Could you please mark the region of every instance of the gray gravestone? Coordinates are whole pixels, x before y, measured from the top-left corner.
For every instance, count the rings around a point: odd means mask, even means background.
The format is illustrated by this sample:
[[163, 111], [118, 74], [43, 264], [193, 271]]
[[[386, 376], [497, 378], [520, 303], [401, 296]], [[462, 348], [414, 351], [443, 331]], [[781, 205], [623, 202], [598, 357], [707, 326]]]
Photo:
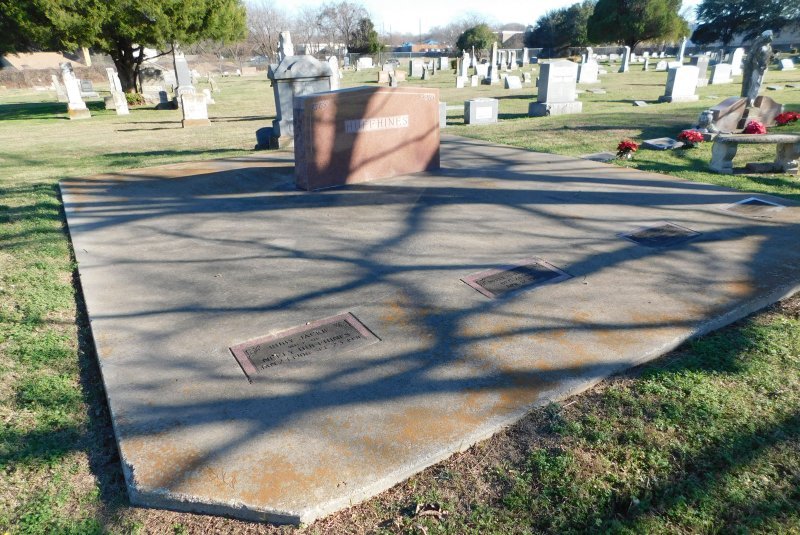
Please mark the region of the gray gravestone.
[[709, 60], [708, 56], [703, 55], [691, 58], [691, 65], [698, 67], [698, 87], [703, 87], [708, 85], [708, 81], [707, 74], [709, 64]]
[[293, 112], [293, 102], [295, 97], [331, 90], [331, 79], [333, 75], [330, 65], [326, 62], [322, 62], [309, 55], [294, 56], [289, 32], [281, 32], [281, 63], [269, 65], [268, 78], [272, 81], [274, 97], [276, 105], [276, 118], [273, 122], [270, 148], [280, 148], [290, 146], [293, 142], [294, 135]]
[[498, 110], [499, 100], [490, 98], [478, 98], [465, 101], [464, 106], [464, 120], [465, 124], [489, 124], [498, 122]]
[[87, 79], [78, 80], [82, 98], [98, 97], [99, 95], [94, 89], [92, 81]]
[[542, 64], [538, 84], [537, 102], [530, 104], [528, 115], [535, 117], [578, 113], [582, 112], [582, 103], [577, 100], [576, 85], [578, 64], [565, 60], [558, 60], [546, 64]]
[[57, 94], [57, 102], [68, 102], [68, 98], [66, 90], [64, 86], [61, 82], [56, 75], [51, 75], [52, 85], [55, 90]]
[[653, 150], [669, 150], [682, 147], [684, 144], [672, 138], [665, 137], [663, 138], [658, 138], [642, 141], [642, 147]]
[[447, 107], [446, 102], [439, 102], [439, 124], [440, 128], [446, 128], [447, 124]]
[[175, 96], [175, 104], [180, 107], [181, 100], [181, 96], [186, 93], [194, 94], [195, 90], [192, 81], [191, 71], [185, 58], [184, 54], [180, 51], [176, 45], [173, 49], [173, 61], [175, 72], [176, 81]]

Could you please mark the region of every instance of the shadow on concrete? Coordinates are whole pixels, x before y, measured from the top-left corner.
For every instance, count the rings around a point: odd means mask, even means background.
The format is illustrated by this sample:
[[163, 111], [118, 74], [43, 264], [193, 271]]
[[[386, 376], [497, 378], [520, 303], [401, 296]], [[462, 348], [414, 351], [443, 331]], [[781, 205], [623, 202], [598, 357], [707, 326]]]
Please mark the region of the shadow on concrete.
[[[660, 192], [653, 188], [675, 188], [674, 178], [643, 177], [639, 172], [551, 155], [539, 157], [539, 165], [560, 164], [545, 176], [530, 167], [527, 152], [460, 139], [447, 140], [448, 148], [459, 155], [422, 185], [385, 184], [380, 181], [315, 192], [295, 191], [289, 155], [240, 160], [243, 166], [178, 176], [165, 182], [163, 168], [108, 175], [104, 178], [64, 180], [63, 184], [70, 192], [66, 211], [80, 215], [80, 222], [70, 222], [72, 236], [133, 225], [166, 243], [191, 241], [200, 250], [231, 252], [226, 256], [200, 256], [195, 260], [131, 260], [137, 268], [156, 263], [175, 267], [172, 280], [152, 281], [153, 285], [192, 285], [192, 279], [180, 272], [193, 261], [202, 264], [290, 261], [304, 261], [306, 266], [347, 265], [352, 278], [320, 288], [300, 288], [292, 297], [250, 302], [203, 302], [202, 298], [173, 307], [146, 308], [106, 316], [94, 313], [92, 321], [123, 320], [137, 324], [149, 318], [169, 322], [172, 315], [189, 313], [210, 323], [229, 315], [301, 312], [321, 298], [347, 301], [346, 294], [374, 287], [387, 287], [405, 297], [398, 304], [420, 332], [430, 333], [425, 352], [399, 353], [367, 362], [369, 367], [396, 366], [403, 371], [362, 384], [354, 379], [369, 371], [361, 360], [342, 365], [335, 373], [325, 374], [295, 384], [299, 391], [289, 394], [269, 394], [283, 386], [264, 376], [259, 393], [240, 399], [218, 399], [186, 404], [162, 404], [158, 398], [126, 406], [125, 420], [117, 420], [117, 433], [128, 439], [172, 428], [178, 422], [200, 428], [237, 419], [243, 430], [210, 453], [183, 458], [180, 464], [165, 468], [159, 483], [162, 488], [175, 488], [206, 463], [240, 449], [269, 432], [290, 427], [307, 415], [330, 407], [367, 406], [425, 394], [528, 388], [542, 393], [564, 377], [593, 378], [612, 374], [638, 362], [568, 366], [533, 372], [516, 372], [488, 367], [479, 379], [440, 378], [440, 372], [464, 359], [463, 347], [495, 338], [493, 334], [467, 334], [463, 327], [490, 310], [514, 320], [513, 313], [497, 311], [498, 301], [482, 300], [455, 309], [442, 304], [419, 286], [401, 283], [402, 275], [447, 270], [469, 273], [496, 267], [496, 262], [454, 264], [450, 262], [386, 263], [386, 252], [408, 248], [427, 227], [431, 211], [444, 207], [483, 211], [496, 207], [515, 209], [521, 218], [530, 216], [557, 221], [573, 230], [588, 232], [604, 221], [589, 214], [567, 220], [559, 210], [565, 206], [617, 205], [622, 208], [675, 206], [675, 220], [680, 221], [682, 210], [731, 199], [727, 189], [700, 183], [682, 183], [682, 192]], [[344, 207], [372, 206], [379, 212], [394, 206], [407, 206], [400, 230], [375, 241], [355, 242], [342, 233], [340, 247], [313, 251], [288, 243], [206, 234], [199, 229], [167, 227], [159, 222], [174, 216], [235, 215], [243, 219], [267, 216], [278, 219], [292, 211]], [[562, 268], [578, 279], [643, 258], [656, 260], [676, 253], [701, 251], [704, 243], [736, 240], [747, 234], [759, 243], [751, 258], [772, 253], [778, 230], [731, 214], [730, 226], [666, 250], [639, 247], [609, 235], [606, 240], [618, 240], [618, 247], [597, 253], [591, 241], [564, 246], [583, 248], [585, 258]], [[628, 322], [576, 322], [567, 327], [573, 331], [619, 333], [696, 326], [695, 320], [645, 318]], [[539, 317], [543, 326], [510, 328], [502, 336], [539, 336], [565, 329], [564, 324], [550, 323], [547, 310], [531, 310], [525, 317]], [[192, 361], [192, 370], [179, 360], [160, 360], [165, 375], [215, 375], [217, 364]], [[513, 188], [511, 183], [541, 181], [569, 186], [591, 183], [591, 189]], [[510, 186], [485, 188], [470, 181], [478, 177], [506, 182]], [[247, 388], [243, 375], [234, 379], [218, 378], [233, 390]], [[496, 241], [497, 229], [477, 224], [472, 230]], [[754, 260], [746, 277], [754, 282], [766, 276]], [[502, 237], [530, 236], [531, 230], [506, 228]], [[437, 184], [436, 176], [460, 179], [459, 186]], [[727, 259], [708, 255], [708, 267], [723, 266]], [[780, 227], [780, 233], [798, 233], [797, 224]], [[154, 393], [166, 387], [166, 378], [150, 385]], [[83, 347], [88, 351], [88, 338], [82, 338]], [[452, 220], [453, 230], [462, 223]]]

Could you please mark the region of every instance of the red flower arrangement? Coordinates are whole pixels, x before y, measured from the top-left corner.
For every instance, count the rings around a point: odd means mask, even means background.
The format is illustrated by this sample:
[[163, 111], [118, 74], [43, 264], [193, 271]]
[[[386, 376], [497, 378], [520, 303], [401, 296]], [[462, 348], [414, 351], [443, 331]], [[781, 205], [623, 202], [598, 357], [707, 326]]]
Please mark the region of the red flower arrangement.
[[631, 159], [633, 152], [637, 151], [639, 146], [637, 143], [631, 140], [623, 140], [618, 144], [617, 151], [617, 157], [620, 158]]
[[687, 148], [693, 148], [699, 143], [703, 142], [704, 140], [703, 134], [696, 130], [683, 130], [678, 136], [678, 140], [682, 141]]
[[761, 122], [754, 120], [750, 120], [747, 124], [743, 131], [744, 134], [766, 134], [767, 132], [766, 127]]
[[775, 121], [778, 126], [783, 126], [789, 123], [798, 121], [800, 118], [800, 113], [796, 112], [783, 112], [775, 117]]

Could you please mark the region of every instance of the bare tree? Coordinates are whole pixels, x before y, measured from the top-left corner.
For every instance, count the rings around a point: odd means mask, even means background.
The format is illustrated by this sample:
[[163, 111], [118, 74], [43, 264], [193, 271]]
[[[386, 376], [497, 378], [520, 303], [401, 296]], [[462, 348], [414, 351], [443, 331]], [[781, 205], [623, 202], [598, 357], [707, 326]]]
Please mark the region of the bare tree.
[[251, 40], [236, 42], [225, 45], [223, 49], [224, 53], [228, 54], [238, 67], [240, 69], [242, 68], [245, 61], [253, 52], [253, 44]]
[[330, 36], [323, 35], [322, 29], [320, 24], [321, 14], [321, 9], [309, 6], [303, 6], [298, 9], [291, 26], [293, 34], [293, 41], [296, 46], [303, 46], [306, 48], [305, 53], [315, 53], [319, 51], [321, 42], [331, 42]]
[[486, 17], [476, 13], [466, 13], [466, 14], [444, 26], [439, 26], [432, 28], [429, 32], [429, 37], [437, 41], [444, 46], [452, 50], [456, 50], [456, 43], [460, 35], [464, 33], [467, 29], [483, 24], [492, 26], [491, 22], [487, 22]]
[[333, 2], [327, 3], [322, 6], [320, 13], [320, 27], [323, 32], [331, 34], [338, 42], [344, 44], [345, 48], [350, 48], [354, 33], [357, 29], [360, 20], [364, 18], [369, 18], [369, 13], [363, 5], [345, 0], [337, 3]]
[[247, 23], [252, 49], [271, 59], [275, 59], [278, 46], [280, 32], [290, 27], [289, 20], [285, 13], [275, 6], [271, 0], [253, 0], [247, 4]]

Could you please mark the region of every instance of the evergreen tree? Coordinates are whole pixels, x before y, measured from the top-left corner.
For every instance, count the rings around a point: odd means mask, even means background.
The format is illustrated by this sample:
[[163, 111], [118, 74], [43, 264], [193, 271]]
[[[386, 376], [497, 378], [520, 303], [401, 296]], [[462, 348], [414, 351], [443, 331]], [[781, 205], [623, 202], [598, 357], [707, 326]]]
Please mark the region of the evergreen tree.
[[364, 53], [374, 54], [380, 51], [382, 48], [377, 31], [375, 31], [373, 23], [367, 16], [359, 20], [357, 29], [353, 33], [351, 41], [351, 52]]
[[586, 0], [581, 3], [576, 3], [571, 6], [549, 11], [538, 19], [532, 31], [525, 34], [525, 42], [526, 46], [537, 48], [550, 48], [559, 51], [571, 46], [585, 46], [589, 44], [587, 33], [588, 20], [594, 10], [594, 1]]
[[39, 50], [68, 50], [83, 46], [91, 47], [109, 54], [115, 63], [123, 88], [127, 91], [135, 91], [135, 84], [144, 56], [145, 46], [170, 51], [173, 44], [190, 45], [204, 38], [229, 42], [245, 38], [245, 8], [240, 0], [28, 0], [24, 2], [13, 0], [0, 0], [0, 44], [0, 52]]
[[456, 42], [456, 46], [459, 51], [465, 50], [470, 51], [474, 45], [475, 51], [483, 51], [488, 50], [497, 39], [495, 33], [485, 24], [480, 24], [468, 29], [461, 34]]
[[592, 43], [622, 43], [633, 49], [640, 42], [658, 39], [676, 39], [689, 34], [688, 24], [679, 14], [682, 0], [598, 0], [593, 13], [589, 18], [587, 26], [587, 36]]
[[724, 45], [728, 45], [736, 35], [741, 35], [744, 40], [749, 40], [757, 36], [766, 30], [772, 30], [777, 32], [794, 22], [800, 22], [800, 0], [703, 0], [696, 10], [697, 24], [691, 40], [699, 44], [704, 44], [719, 41]]

